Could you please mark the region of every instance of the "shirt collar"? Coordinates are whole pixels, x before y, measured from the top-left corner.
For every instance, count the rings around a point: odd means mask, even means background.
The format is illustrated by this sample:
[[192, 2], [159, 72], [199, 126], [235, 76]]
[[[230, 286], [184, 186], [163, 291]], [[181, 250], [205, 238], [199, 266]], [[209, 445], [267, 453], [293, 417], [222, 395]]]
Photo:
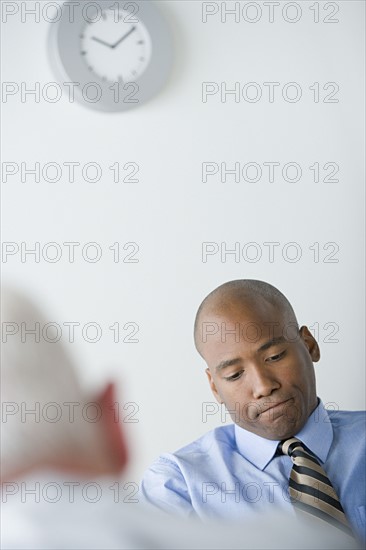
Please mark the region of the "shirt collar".
[[[301, 440], [322, 462], [325, 462], [333, 440], [333, 432], [331, 423], [327, 412], [321, 400], [319, 400], [318, 406], [309, 417], [305, 425], [295, 436]], [[235, 424], [235, 436], [237, 448], [241, 455], [243, 456], [258, 468], [263, 471], [275, 454], [279, 441], [270, 440], [248, 431]]]
[[304, 427], [295, 436], [302, 441], [320, 460], [324, 463], [328, 455], [333, 439], [333, 428], [328, 414], [321, 400], [319, 400], [319, 405], [310, 416]]

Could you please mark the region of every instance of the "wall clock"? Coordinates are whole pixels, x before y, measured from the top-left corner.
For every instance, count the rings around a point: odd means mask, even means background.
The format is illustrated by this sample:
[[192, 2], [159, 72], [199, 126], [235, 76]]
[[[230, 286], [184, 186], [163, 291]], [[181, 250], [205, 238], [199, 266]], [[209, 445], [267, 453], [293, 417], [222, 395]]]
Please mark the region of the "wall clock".
[[101, 111], [123, 111], [140, 105], [158, 92], [167, 79], [172, 61], [172, 42], [168, 26], [155, 4], [149, 0], [141, 1], [103, 0], [99, 2], [67, 2], [58, 21], [51, 24], [49, 39], [49, 51], [52, 67], [71, 101], [75, 99], [87, 106]]

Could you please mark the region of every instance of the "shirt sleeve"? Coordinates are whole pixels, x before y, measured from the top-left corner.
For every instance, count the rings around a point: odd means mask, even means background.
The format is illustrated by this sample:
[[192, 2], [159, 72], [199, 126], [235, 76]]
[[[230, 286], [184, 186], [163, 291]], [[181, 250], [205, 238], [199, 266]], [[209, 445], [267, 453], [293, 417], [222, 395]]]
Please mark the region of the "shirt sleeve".
[[181, 471], [176, 463], [164, 457], [159, 457], [145, 473], [140, 487], [141, 503], [152, 505], [168, 513], [185, 517], [196, 515], [194, 511], [186, 482]]

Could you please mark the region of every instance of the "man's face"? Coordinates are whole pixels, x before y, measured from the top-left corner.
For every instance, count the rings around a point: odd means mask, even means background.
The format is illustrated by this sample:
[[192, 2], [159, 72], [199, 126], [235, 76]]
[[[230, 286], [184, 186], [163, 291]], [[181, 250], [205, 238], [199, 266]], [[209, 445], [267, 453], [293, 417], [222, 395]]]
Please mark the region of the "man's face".
[[313, 362], [319, 360], [319, 347], [307, 327], [302, 327], [299, 332], [294, 322], [286, 321], [283, 314], [270, 304], [264, 301], [260, 303], [249, 303], [239, 307], [235, 306], [224, 312], [203, 316], [201, 321], [200, 350], [208, 366], [206, 370], [213, 393], [220, 403], [224, 403], [234, 422], [244, 429], [271, 440], [280, 440], [293, 436], [302, 428], [317, 405], [315, 378]]

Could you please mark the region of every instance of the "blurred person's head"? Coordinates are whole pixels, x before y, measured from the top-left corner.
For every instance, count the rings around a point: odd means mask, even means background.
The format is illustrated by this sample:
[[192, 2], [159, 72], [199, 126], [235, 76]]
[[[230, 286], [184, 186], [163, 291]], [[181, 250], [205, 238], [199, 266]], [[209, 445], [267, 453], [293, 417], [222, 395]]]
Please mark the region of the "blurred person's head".
[[52, 327], [31, 301], [12, 289], [2, 289], [2, 320], [1, 413], [1, 481], [12, 479], [39, 468], [51, 468], [87, 476], [118, 474], [127, 463], [127, 451], [121, 427], [115, 417], [115, 387], [111, 383], [95, 395], [88, 396], [79, 383], [76, 371], [60, 342], [52, 331]]
[[302, 428], [317, 405], [315, 374], [313, 365], [320, 357], [318, 344], [306, 326], [299, 327], [293, 308], [287, 299], [278, 289], [267, 283], [255, 280], [235, 280], [221, 285], [209, 294], [200, 305], [195, 320], [195, 340], [196, 348], [207, 363], [206, 371], [211, 389], [217, 401], [225, 405], [235, 423], [247, 430], [268, 439], [279, 440], [292, 436]]

